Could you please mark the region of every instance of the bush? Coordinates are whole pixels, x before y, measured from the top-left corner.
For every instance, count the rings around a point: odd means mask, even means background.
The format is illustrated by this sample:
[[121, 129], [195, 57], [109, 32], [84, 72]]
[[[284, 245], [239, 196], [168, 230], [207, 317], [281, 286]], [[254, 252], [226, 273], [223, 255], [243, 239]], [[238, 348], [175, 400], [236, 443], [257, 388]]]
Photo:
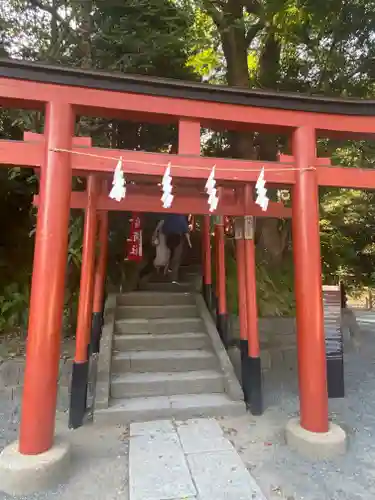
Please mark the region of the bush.
[[5, 332], [15, 328], [20, 328], [26, 331], [28, 320], [29, 298], [29, 288], [28, 284], [13, 283], [6, 286], [5, 287], [0, 298], [0, 332]]

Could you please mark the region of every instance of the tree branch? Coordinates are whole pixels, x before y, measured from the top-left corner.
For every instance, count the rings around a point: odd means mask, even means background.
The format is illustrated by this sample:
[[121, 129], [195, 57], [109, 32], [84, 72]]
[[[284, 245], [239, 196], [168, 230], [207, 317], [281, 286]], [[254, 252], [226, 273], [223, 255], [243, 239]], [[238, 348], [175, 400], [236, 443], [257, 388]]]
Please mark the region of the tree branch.
[[245, 39], [247, 48], [249, 47], [251, 43], [258, 34], [264, 27], [264, 25], [262, 22], [258, 21], [255, 25], [251, 26], [247, 32], [246, 35]]
[[202, 3], [204, 8], [211, 16], [213, 20], [218, 27], [221, 27], [223, 23], [224, 17], [222, 12], [216, 7], [212, 1], [208, 0], [202, 0]]
[[[38, 8], [50, 14], [56, 18], [62, 25], [67, 26], [71, 29], [70, 23], [70, 19], [65, 19], [60, 16], [55, 8], [49, 5], [44, 4], [41, 0], [28, 0], [31, 7]], [[77, 31], [82, 33], [85, 31], [81, 29], [81, 28], [77, 26]]]
[[258, 1], [260, 0], [242, 0], [243, 5], [246, 9], [249, 14], [259, 14], [261, 9], [261, 3]]

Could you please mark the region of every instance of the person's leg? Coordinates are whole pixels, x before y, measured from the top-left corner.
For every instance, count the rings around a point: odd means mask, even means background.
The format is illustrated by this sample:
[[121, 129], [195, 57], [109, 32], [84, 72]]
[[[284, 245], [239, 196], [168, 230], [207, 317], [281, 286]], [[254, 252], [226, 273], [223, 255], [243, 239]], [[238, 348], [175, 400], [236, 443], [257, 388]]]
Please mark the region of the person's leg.
[[181, 264], [184, 248], [185, 239], [183, 235], [178, 235], [178, 240], [176, 237], [176, 242], [177, 244], [174, 249], [173, 256], [171, 260], [171, 277], [172, 281], [178, 281], [179, 277], [179, 269]]
[[179, 236], [178, 234], [168, 234], [166, 237], [166, 244], [169, 250], [170, 250], [169, 267], [170, 269], [174, 256], [175, 250], [178, 245], [180, 241]]
[[139, 280], [141, 280], [152, 273], [154, 270], [154, 260], [156, 256], [156, 249], [153, 245], [149, 253], [146, 265], [144, 266], [140, 272], [139, 276]]

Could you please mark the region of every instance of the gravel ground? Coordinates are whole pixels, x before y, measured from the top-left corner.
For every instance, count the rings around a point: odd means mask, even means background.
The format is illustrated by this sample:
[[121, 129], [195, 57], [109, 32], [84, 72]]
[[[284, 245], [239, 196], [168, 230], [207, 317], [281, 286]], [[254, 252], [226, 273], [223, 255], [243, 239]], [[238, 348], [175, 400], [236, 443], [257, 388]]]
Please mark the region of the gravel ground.
[[[124, 427], [110, 427], [112, 428], [87, 426], [75, 431], [67, 431], [67, 414], [58, 414], [57, 423], [57, 431], [72, 444], [72, 464], [69, 478], [66, 484], [58, 486], [55, 490], [21, 497], [12, 497], [0, 492], [0, 500], [10, 500], [14, 498], [29, 500], [90, 500], [128, 500], [128, 429]], [[0, 448], [17, 437], [18, 416], [13, 414], [10, 408], [6, 409], [2, 408], [0, 412], [1, 431]], [[7, 426], [4, 433], [4, 421]]]
[[[348, 432], [349, 440], [349, 450], [345, 456], [329, 462], [313, 462], [305, 460], [290, 451], [284, 443], [283, 430], [288, 419], [298, 414], [297, 378], [295, 369], [288, 370], [274, 369], [265, 375], [264, 388], [265, 402], [267, 409], [263, 416], [256, 418], [249, 416], [233, 419], [223, 418], [220, 422], [265, 494], [271, 500], [369, 500], [375, 498], [375, 337], [371, 332], [375, 330], [375, 316], [370, 315], [364, 318], [361, 324], [363, 330], [361, 347], [358, 351], [348, 350], [345, 356], [345, 369], [347, 397], [343, 400], [330, 401], [331, 418]], [[73, 464], [71, 476], [67, 483], [54, 491], [28, 496], [25, 500], [69, 500], [73, 498], [99, 500], [128, 500], [127, 472], [128, 436], [126, 428], [97, 428], [89, 426], [73, 432], [67, 431], [66, 414], [58, 414], [58, 428], [73, 444]], [[6, 402], [0, 400], [0, 449], [16, 438], [19, 419], [18, 401]], [[9, 496], [0, 493], [0, 500], [11, 500]]]
[[221, 423], [233, 443], [265, 494], [271, 499], [302, 500], [369, 500], [375, 497], [375, 337], [369, 328], [370, 324], [362, 323], [362, 342], [359, 351], [349, 350], [345, 356], [345, 377], [347, 398], [340, 400], [330, 400], [331, 419], [346, 430], [349, 440], [348, 454], [333, 461], [319, 462], [311, 462], [290, 451], [285, 444], [283, 430], [290, 417], [298, 415], [297, 377], [295, 369], [288, 372], [274, 370], [265, 377], [264, 392], [267, 409], [262, 417], [248, 417], [233, 419], [222, 419]]

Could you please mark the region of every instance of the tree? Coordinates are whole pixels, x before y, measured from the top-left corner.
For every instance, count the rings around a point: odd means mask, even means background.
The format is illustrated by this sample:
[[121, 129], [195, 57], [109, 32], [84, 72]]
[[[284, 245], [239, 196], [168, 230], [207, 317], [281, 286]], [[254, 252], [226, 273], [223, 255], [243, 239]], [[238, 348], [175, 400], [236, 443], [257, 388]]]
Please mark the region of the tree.
[[[297, 0], [198, 0], [192, 3], [196, 6], [197, 24], [201, 23], [202, 11], [211, 18], [216, 30], [210, 50], [205, 39], [202, 47], [195, 48], [196, 53], [190, 58], [197, 71], [204, 75], [205, 67], [201, 62], [209, 54], [209, 63], [217, 63], [217, 71], [211, 67], [210, 72], [214, 81], [223, 74], [218, 66], [225, 64], [225, 82], [231, 86], [247, 87], [349, 96], [366, 97], [374, 94], [375, 16], [375, 2], [338, 0], [306, 0], [301, 2]], [[263, 134], [226, 133], [225, 137], [229, 144], [231, 156], [236, 157], [275, 160], [278, 150], [287, 150], [285, 138]], [[258, 245], [269, 261], [279, 264], [287, 250], [289, 226], [272, 219], [259, 221], [257, 228]], [[334, 143], [328, 148], [334, 153]]]
[[[197, 78], [192, 69], [186, 66], [187, 55], [184, 37], [189, 28], [190, 20], [188, 12], [182, 12], [182, 7], [169, 0], [135, 1], [122, 2], [114, 1], [102, 2], [94, 0], [12, 0], [1, 4], [1, 47], [12, 57], [80, 67], [191, 79]], [[176, 127], [156, 127], [151, 124], [80, 117], [78, 134], [91, 136], [96, 145], [149, 150], [167, 150], [178, 142]], [[33, 240], [28, 236], [35, 220], [31, 209], [32, 195], [37, 188], [36, 182], [28, 185], [23, 171], [7, 171], [1, 168], [1, 201], [12, 225], [22, 234], [22, 242], [27, 239], [31, 257]], [[69, 305], [69, 322], [73, 323], [79, 282], [82, 221], [79, 213], [73, 213], [71, 218], [69, 254], [67, 271], [69, 290], [66, 298]], [[0, 117], [0, 136], [20, 140], [24, 129], [39, 132], [43, 130], [44, 114], [2, 109]], [[5, 290], [7, 284], [21, 279], [14, 271], [20, 268], [21, 262], [27, 270], [26, 281], [31, 273], [32, 260], [17, 254], [20, 260], [9, 265], [9, 256], [16, 255], [14, 248], [15, 241], [11, 238], [9, 229], [3, 228], [2, 234], [7, 236], [3, 253], [5, 265], [11, 272], [6, 275], [2, 273], [5, 282], [0, 283], [0, 290]], [[118, 233], [125, 226], [123, 213], [120, 217], [111, 217], [111, 229]], [[14, 189], [16, 183], [22, 186], [21, 200], [15, 198]], [[27, 219], [19, 217], [18, 209], [19, 205], [26, 206]], [[113, 243], [118, 246], [114, 252], [123, 255], [123, 239]], [[13, 190], [12, 196], [7, 196]]]

